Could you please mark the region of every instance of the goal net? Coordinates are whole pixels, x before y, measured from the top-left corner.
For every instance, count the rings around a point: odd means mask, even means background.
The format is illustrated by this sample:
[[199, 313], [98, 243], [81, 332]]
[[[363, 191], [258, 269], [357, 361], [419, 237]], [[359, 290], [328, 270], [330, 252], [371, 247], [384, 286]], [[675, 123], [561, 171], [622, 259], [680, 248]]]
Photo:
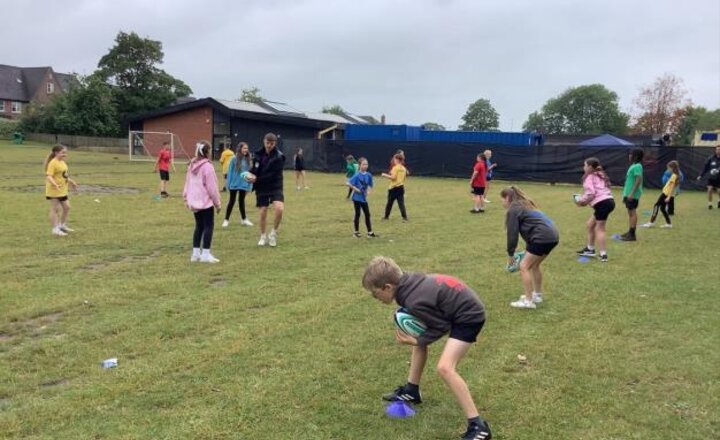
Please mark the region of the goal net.
[[183, 147], [179, 137], [175, 133], [168, 132], [130, 131], [128, 135], [128, 153], [130, 161], [156, 161], [160, 150], [166, 143], [171, 152], [173, 167], [175, 159], [180, 158], [188, 158], [192, 157]]

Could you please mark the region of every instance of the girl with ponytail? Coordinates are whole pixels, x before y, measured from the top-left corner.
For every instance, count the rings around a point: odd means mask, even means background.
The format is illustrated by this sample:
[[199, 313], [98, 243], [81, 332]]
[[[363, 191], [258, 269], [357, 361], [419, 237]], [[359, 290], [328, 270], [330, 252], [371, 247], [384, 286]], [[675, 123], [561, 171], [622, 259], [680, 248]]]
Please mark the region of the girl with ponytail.
[[65, 236], [70, 232], [75, 232], [70, 228], [66, 224], [70, 208], [68, 197], [69, 185], [76, 189], [77, 185], [76, 182], [68, 176], [68, 166], [65, 160], [67, 155], [67, 150], [64, 145], [58, 144], [52, 148], [50, 153], [46, 158], [44, 164], [44, 169], [46, 177], [45, 193], [46, 199], [50, 201], [50, 218], [52, 226], [52, 234], [58, 236]]
[[611, 192], [610, 181], [597, 158], [592, 157], [585, 160], [584, 167], [583, 186], [584, 192], [575, 203], [579, 206], [591, 206], [594, 210], [587, 222], [587, 245], [577, 253], [582, 256], [596, 256], [595, 245], [598, 245], [600, 262], [607, 262], [608, 258], [606, 250], [606, 222], [610, 213], [615, 209], [615, 203]]
[[654, 224], [659, 212], [662, 212], [667, 224], [660, 226], [664, 228], [672, 228], [672, 223], [667, 208], [674, 199], [678, 185], [679, 185], [680, 173], [679, 165], [678, 161], [674, 160], [667, 163], [667, 169], [671, 174], [670, 178], [666, 182], [658, 199], [654, 206], [650, 222], [641, 225], [641, 227], [648, 228], [654, 226]]

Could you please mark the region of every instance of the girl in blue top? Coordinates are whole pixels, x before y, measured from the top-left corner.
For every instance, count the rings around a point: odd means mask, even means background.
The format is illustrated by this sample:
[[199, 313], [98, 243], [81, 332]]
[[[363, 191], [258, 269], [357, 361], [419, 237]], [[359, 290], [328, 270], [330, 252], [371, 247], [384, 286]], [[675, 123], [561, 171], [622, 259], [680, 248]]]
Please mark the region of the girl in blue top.
[[225, 217], [222, 225], [223, 229], [229, 225], [229, 220], [237, 197], [241, 218], [241, 224], [244, 226], [254, 226], [246, 217], [245, 202], [246, 194], [252, 191], [253, 186], [251, 182], [252, 175], [249, 171], [252, 165], [252, 157], [247, 144], [241, 141], [237, 148], [235, 156], [231, 159], [228, 167], [227, 180], [227, 185], [230, 195]]
[[361, 209], [365, 217], [368, 238], [377, 237], [372, 230], [369, 207], [367, 198], [373, 185], [373, 179], [371, 174], [367, 172], [368, 166], [368, 161], [364, 158], [360, 158], [358, 162], [360, 170], [347, 181], [347, 185], [352, 192], [352, 198], [355, 210], [354, 223], [354, 236], [359, 238], [361, 235], [359, 231], [359, 222]]

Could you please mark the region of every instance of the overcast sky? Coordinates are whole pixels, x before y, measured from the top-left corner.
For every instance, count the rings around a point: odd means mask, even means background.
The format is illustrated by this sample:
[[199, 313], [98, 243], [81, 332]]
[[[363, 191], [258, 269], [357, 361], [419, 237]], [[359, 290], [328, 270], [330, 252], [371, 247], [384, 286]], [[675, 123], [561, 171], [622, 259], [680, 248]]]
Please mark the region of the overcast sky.
[[99, 59], [113, 46], [117, 31], [134, 32], [163, 43], [165, 71], [189, 84], [196, 97], [239, 98], [242, 88], [258, 87], [265, 98], [285, 102], [300, 110], [319, 111], [323, 106], [337, 104], [355, 114], [387, 115], [388, 123], [418, 124], [435, 121], [455, 130], [469, 104], [480, 98], [488, 98], [500, 115], [501, 130], [519, 130], [530, 112], [540, 109], [546, 101], [573, 86], [600, 83], [619, 94], [622, 110], [630, 112], [639, 88], [650, 83], [667, 72], [682, 78], [694, 104], [713, 108], [720, 107], [720, 0], [325, 0], [197, 0], [0, 0], [3, 25], [0, 29], [0, 64], [28, 67], [49, 65], [59, 72], [93, 73]]

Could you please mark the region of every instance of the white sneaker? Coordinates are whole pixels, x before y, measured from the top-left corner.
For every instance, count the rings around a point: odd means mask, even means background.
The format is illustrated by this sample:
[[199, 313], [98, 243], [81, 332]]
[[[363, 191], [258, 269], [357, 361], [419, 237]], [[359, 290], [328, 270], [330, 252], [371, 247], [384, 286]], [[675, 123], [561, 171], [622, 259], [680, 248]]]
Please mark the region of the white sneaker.
[[661, 225], [660, 228], [671, 228], [674, 226], [671, 224], [663, 224], [665, 225]]
[[309, 186], [305, 186], [304, 189], [307, 190], [311, 188]]
[[490, 203], [492, 202], [488, 199], [483, 200], [486, 202], [484, 203]]
[[650, 228], [654, 226], [654, 224], [653, 222], [650, 222], [646, 223], [639, 226], [645, 228]]
[[193, 255], [195, 254], [191, 255], [190, 262], [199, 262], [201, 258], [201, 256], [199, 255]]
[[245, 219], [241, 221], [241, 225], [246, 226], [253, 226], [253, 223], [247, 219]]
[[266, 234], [262, 234], [260, 237], [260, 239], [258, 242], [258, 246], [266, 246], [267, 242], [267, 238]]
[[278, 246], [277, 245], [277, 234], [271, 232], [268, 237], [269, 245], [269, 246], [274, 247]]
[[71, 228], [70, 228], [66, 225], [63, 225], [59, 226], [59, 228], [61, 231], [66, 233], [75, 232], [75, 230]]
[[542, 303], [543, 302], [543, 298], [542, 293], [533, 292], [532, 297], [532, 299], [533, 303], [538, 304]]
[[209, 253], [201, 255], [198, 261], [199, 261], [203, 263], [218, 263], [221, 261], [220, 260], [216, 258], [211, 254]]
[[56, 228], [52, 230], [52, 234], [58, 236], [67, 236], [68, 234], [64, 232], [60, 229], [58, 228]]
[[532, 300], [528, 300], [523, 294], [517, 301], [513, 302], [510, 303], [511, 307], [518, 308], [532, 309], [536, 309], [536, 305], [534, 301]]
[[300, 191], [302, 188], [299, 186], [297, 186], [297, 191]]
[[229, 226], [229, 222], [226, 218], [226, 220], [223, 220], [222, 226], [223, 228], [227, 228]]

